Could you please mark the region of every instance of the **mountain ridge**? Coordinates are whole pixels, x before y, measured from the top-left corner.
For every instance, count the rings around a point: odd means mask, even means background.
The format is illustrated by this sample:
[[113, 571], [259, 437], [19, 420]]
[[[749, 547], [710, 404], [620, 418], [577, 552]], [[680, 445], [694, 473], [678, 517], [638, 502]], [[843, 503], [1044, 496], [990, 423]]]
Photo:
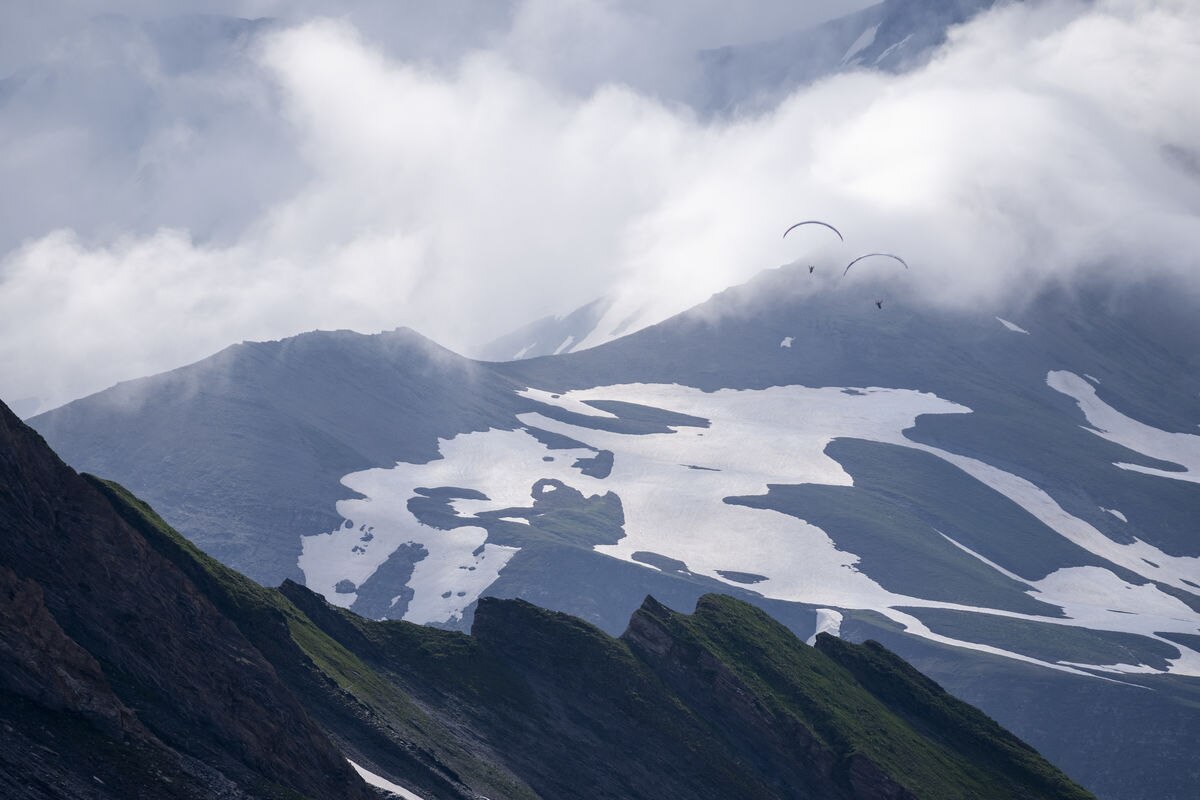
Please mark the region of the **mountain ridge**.
[[[1186, 331], [1196, 324], [1148, 289], [1133, 293], [1108, 286], [1052, 291], [1003, 315], [931, 308], [897, 288], [882, 311], [864, 287], [812, 293], [804, 270], [784, 268], [719, 294], [702, 307], [592, 350], [509, 363], [481, 363], [413, 346], [382, 349], [361, 334], [315, 335], [298, 348], [264, 347], [274, 360], [236, 401], [192, 403], [182, 394], [150, 393], [152, 411], [93, 417], [94, 399], [33, 421], [81, 467], [113, 475], [184, 523], [180, 529], [234, 567], [252, 563], [213, 534], [231, 535], [229, 498], [245, 497], [265, 524], [240, 528], [271, 560], [254, 578], [303, 581], [333, 602], [376, 618], [403, 619], [466, 630], [481, 596], [520, 597], [581, 617], [617, 636], [648, 593], [679, 609], [716, 590], [763, 607], [804, 639], [835, 616], [847, 636], [879, 639], [960, 696], [984, 708], [1097, 790], [1119, 786], [1122, 797], [1167, 796], [1187, 776], [1186, 753], [1143, 726], [1196, 730], [1186, 693], [1196, 659], [1189, 637], [1200, 605], [1190, 520], [1200, 504], [1187, 450], [1163, 449], [1163, 440], [1191, 445], [1196, 379]], [[195, 527], [159, 478], [165, 458], [205, 505], [207, 524]], [[1101, 724], [1099, 707], [1139, 720], [1136, 742]], [[1069, 732], [1069, 718], [1092, 719], [1099, 726], [1086, 746]], [[1093, 674], [1154, 688], [1142, 702]], [[1104, 752], [1141, 747], [1120, 776]], [[166, 437], [145, 452], [128, 446], [142, 428]], [[295, 416], [317, 432], [281, 435]], [[1011, 705], [1026, 689], [1055, 695]], [[1039, 677], [1021, 665], [1030, 663], [1068, 677]], [[324, 446], [322, 437], [366, 444]]]

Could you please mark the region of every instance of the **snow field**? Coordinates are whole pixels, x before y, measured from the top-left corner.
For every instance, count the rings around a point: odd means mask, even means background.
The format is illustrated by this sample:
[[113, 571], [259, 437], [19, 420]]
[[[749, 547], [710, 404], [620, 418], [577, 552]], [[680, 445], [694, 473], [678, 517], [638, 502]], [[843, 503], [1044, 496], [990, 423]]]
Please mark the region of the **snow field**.
[[1079, 376], [1067, 371], [1053, 371], [1047, 374], [1046, 383], [1054, 390], [1073, 398], [1079, 406], [1096, 435], [1151, 458], [1180, 465], [1185, 471], [1176, 472], [1118, 462], [1118, 467], [1161, 477], [1200, 483], [1200, 435], [1162, 431], [1126, 416], [1099, 399], [1093, 386]]
[[[529, 523], [521, 512], [532, 510], [534, 484], [553, 479], [590, 497], [612, 490], [620, 497], [625, 517], [625, 535], [617, 544], [597, 546], [596, 551], [633, 563], [634, 552], [645, 551], [681, 560], [694, 572], [732, 585], [717, 570], [765, 575], [753, 590], [767, 597], [825, 606], [821, 624], [840, 627], [840, 613], [829, 609], [877, 609], [919, 636], [1035, 662], [1000, 649], [938, 637], [898, 606], [924, 606], [1022, 616], [889, 593], [858, 568], [858, 556], [840, 549], [822, 529], [786, 514], [725, 503], [725, 497], [765, 495], [771, 484], [853, 485], [852, 478], [824, 450], [832, 438], [845, 437], [899, 445], [934, 454], [1008, 497], [1064, 537], [1147, 578], [1173, 584], [1200, 575], [1200, 559], [1169, 556], [1141, 541], [1122, 546], [1065, 511], [1036, 485], [985, 463], [908, 440], [903, 434], [922, 413], [970, 413], [967, 408], [926, 393], [873, 387], [848, 394], [839, 387], [813, 388], [794, 386], [708, 392], [677, 385], [626, 384], [570, 392], [559, 396], [533, 389], [520, 392], [527, 398], [593, 418], [615, 416], [586, 405], [587, 400], [625, 401], [707, 419], [707, 429], [680, 426], [668, 433], [628, 435], [562, 422], [534, 412], [522, 414], [519, 421], [615, 453], [612, 471], [606, 479], [593, 478], [570, 466], [578, 458], [594, 455], [591, 449], [549, 450], [525, 430], [475, 432], [439, 442], [442, 458], [423, 464], [403, 464], [346, 475], [342, 483], [366, 497], [339, 502], [337, 511], [355, 525], [304, 538], [300, 565], [311, 588], [346, 606], [356, 597], [331, 591], [344, 578], [361, 585], [403, 542], [422, 543], [430, 555], [416, 564], [409, 586], [415, 593], [404, 618], [417, 622], [451, 622], [494, 581], [517, 549], [489, 544], [482, 526], [470, 525], [443, 532], [420, 524], [406, 506], [418, 488], [458, 487], [483, 493], [488, 499], [454, 499], [450, 506], [465, 521], [481, 513], [511, 512], [502, 518]], [[1160, 632], [1196, 632], [1200, 615], [1152, 585], [1133, 586], [1100, 567], [1071, 567], [1026, 584], [1039, 599], [1063, 607], [1071, 619], [1028, 619], [1150, 635]], [[1184, 651], [1171, 670], [1191, 674], [1200, 656]], [[358, 525], [373, 526], [373, 539], [364, 543]], [[964, 548], [996, 570], [1022, 580]]]

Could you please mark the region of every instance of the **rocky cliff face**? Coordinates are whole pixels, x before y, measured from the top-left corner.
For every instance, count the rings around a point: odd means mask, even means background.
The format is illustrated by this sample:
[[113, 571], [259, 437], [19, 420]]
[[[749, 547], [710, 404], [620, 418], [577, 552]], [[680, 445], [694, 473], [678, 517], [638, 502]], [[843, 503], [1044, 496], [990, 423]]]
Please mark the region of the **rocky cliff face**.
[[45, 605], [42, 589], [38, 583], [20, 578], [8, 567], [0, 566], [0, 658], [7, 668], [0, 675], [0, 689], [25, 698], [51, 711], [68, 711], [80, 715], [102, 731], [118, 737], [144, 732], [132, 712], [116, 696], [97, 661], [64, 632]]
[[[277, 677], [265, 659], [186, 577], [116, 513], [109, 501], [89, 482], [64, 465], [35, 433], [0, 405], [0, 627], [5, 633], [0, 651], [0, 689], [29, 714], [6, 722], [9, 735], [24, 733], [32, 744], [37, 729], [78, 731], [80, 721], [117, 748], [127, 741], [143, 749], [125, 776], [138, 785], [137, 797], [211, 793], [216, 786], [260, 796], [367, 797], [367, 790]], [[158, 765], [172, 766], [185, 786], [177, 787], [152, 775]], [[89, 789], [104, 796], [106, 784], [98, 776]], [[35, 790], [19, 789], [5, 797], [40, 796]], [[7, 770], [36, 770], [36, 764], [9, 764]], [[22, 785], [19, 773], [7, 776], [13, 785]], [[108, 765], [122, 781], [120, 764]]]

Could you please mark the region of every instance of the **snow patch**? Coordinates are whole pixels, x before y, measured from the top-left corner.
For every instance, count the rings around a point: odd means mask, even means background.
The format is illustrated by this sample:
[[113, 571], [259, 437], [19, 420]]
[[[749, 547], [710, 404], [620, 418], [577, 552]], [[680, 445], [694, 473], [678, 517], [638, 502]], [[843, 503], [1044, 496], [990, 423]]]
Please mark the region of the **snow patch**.
[[847, 64], [862, 51], [868, 47], [874, 42], [879, 26], [878, 24], [863, 31], [850, 46], [842, 58], [840, 63], [843, 65]]
[[513, 355], [511, 360], [519, 360], [523, 358], [536, 344], [536, 342], [528, 344], [522, 348]]
[[1092, 383], [1096, 385], [1100, 385], [1100, 380], [1097, 378], [1088, 374], [1084, 373], [1084, 377]]
[[912, 34], [909, 34], [900, 41], [893, 44], [887, 48], [875, 59], [874, 64], [878, 65], [880, 63], [894, 52], [899, 49], [904, 47], [912, 37]]
[[[998, 610], [988, 612], [996, 615], [1054, 624], [1073, 625], [1094, 629], [1128, 632], [1159, 639], [1182, 651], [1181, 646], [1158, 635], [1162, 632], [1194, 633], [1198, 616], [1186, 604], [1160, 591], [1153, 584], [1133, 585], [1121, 579], [1109, 570], [1099, 567], [1075, 567], [1060, 569], [1038, 581], [1030, 582], [1006, 570], [942, 533], [943, 537], [964, 551], [1013, 580], [1028, 585], [1038, 599], [1063, 609], [1067, 617], [1050, 619]], [[1193, 657], [1186, 654], [1172, 663], [1168, 672], [1191, 675], [1200, 665], [1200, 653]], [[1091, 665], [1111, 671], [1159, 671], [1142, 665]], [[1071, 666], [1084, 666], [1073, 662], [1062, 662]]]
[[1085, 627], [1125, 631], [1150, 635], [1157, 631], [1195, 632], [1196, 614], [1182, 601], [1161, 591], [1153, 584], [1134, 585], [1122, 579], [1110, 570], [1096, 566], [1062, 568], [1031, 584], [1044, 596], [1053, 596], [1072, 620]]
[[840, 637], [840, 628], [843, 618], [842, 612], [836, 610], [821, 608], [816, 611], [816, 628], [813, 635], [805, 642], [811, 646], [815, 644], [817, 636], [821, 633], [827, 633], [836, 637]]
[[427, 557], [416, 563], [408, 585], [415, 593], [404, 614], [404, 620], [420, 624], [435, 622], [458, 622], [462, 618], [465, 608], [477, 599], [499, 576], [500, 572], [519, 548], [486, 543], [486, 530], [470, 526], [463, 526], [426, 539], [421, 544], [430, 552]]
[[1106, 512], [1114, 516], [1124, 523], [1128, 523], [1127, 517], [1120, 511], [1116, 509], [1107, 508], [1101, 507], [1101, 510]]
[[1011, 331], [1022, 334], [1029, 335], [1029, 331], [1026, 330], [1012, 322], [997, 316], [994, 318], [999, 321], [1004, 327]]
[[[340, 516], [374, 527], [372, 539], [365, 543], [356, 529], [342, 526], [331, 532], [301, 537], [302, 552], [298, 562], [307, 586], [337, 604], [350, 607], [357, 595], [335, 594], [333, 587], [344, 578], [361, 587], [401, 544], [420, 543], [430, 554], [416, 564], [408, 585], [415, 593], [404, 619], [419, 622], [445, 622], [457, 617], [492, 583], [517, 549], [487, 543], [483, 522], [443, 531], [421, 524], [407, 508], [420, 487], [458, 487], [481, 490], [489, 499], [453, 499], [451, 506], [460, 517], [471, 519], [479, 512], [531, 507], [533, 486], [544, 477], [588, 485], [591, 480], [569, 465], [576, 459], [594, 456], [593, 451], [579, 448], [553, 451], [564, 457], [550, 463], [542, 460], [548, 449], [524, 430], [491, 430], [461, 435], [438, 443], [443, 457], [422, 465], [402, 462], [389, 469], [371, 469], [343, 476], [342, 483], [361, 497], [339, 501], [336, 507]], [[595, 481], [595, 493], [604, 491], [602, 485]], [[451, 589], [451, 598], [440, 596]]]
[[558, 355], [569, 350], [575, 341], [574, 335], [568, 335], [565, 339], [554, 352], [554, 355]]
[[406, 800], [424, 800], [420, 796], [380, 776], [375, 774], [347, 758], [348, 762], [367, 784], [398, 796]]
[[904, 438], [896, 443], [901, 444], [933, 454], [954, 465], [1015, 503], [1068, 540], [1111, 562], [1150, 579], [1164, 582], [1190, 591], [1184, 582], [1200, 574], [1200, 558], [1185, 556], [1172, 556], [1145, 542], [1136, 539], [1128, 545], [1114, 542], [1090, 524], [1068, 513], [1043, 490], [1028, 480], [999, 469], [979, 460], [949, 452]]
[[791, 348], [795, 337], [788, 336], [781, 341], [779, 345], [780, 348]]
[[1151, 458], [1180, 465], [1184, 471], [1176, 472], [1117, 462], [1116, 467], [1171, 479], [1200, 483], [1200, 435], [1163, 431], [1126, 416], [1099, 399], [1093, 386], [1075, 374], [1067, 371], [1051, 371], [1047, 376], [1047, 384], [1054, 390], [1071, 397], [1076, 401], [1096, 435]]
[[528, 388], [518, 392], [519, 396], [547, 405], [553, 405], [576, 414], [585, 416], [618, 419], [617, 415], [594, 407], [572, 398], [538, 389]]

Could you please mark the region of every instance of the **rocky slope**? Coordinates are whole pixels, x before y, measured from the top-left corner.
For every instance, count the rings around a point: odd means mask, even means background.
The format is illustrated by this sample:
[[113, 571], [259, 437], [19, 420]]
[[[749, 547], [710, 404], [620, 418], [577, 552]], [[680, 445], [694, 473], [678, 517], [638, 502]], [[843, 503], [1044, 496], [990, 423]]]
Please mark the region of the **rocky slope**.
[[5, 797], [241, 797], [368, 797], [367, 790], [277, 677], [271, 666], [197, 587], [124, 520], [96, 487], [63, 464], [36, 434], [0, 404], [0, 631], [0, 687], [4, 721], [0, 784]]

